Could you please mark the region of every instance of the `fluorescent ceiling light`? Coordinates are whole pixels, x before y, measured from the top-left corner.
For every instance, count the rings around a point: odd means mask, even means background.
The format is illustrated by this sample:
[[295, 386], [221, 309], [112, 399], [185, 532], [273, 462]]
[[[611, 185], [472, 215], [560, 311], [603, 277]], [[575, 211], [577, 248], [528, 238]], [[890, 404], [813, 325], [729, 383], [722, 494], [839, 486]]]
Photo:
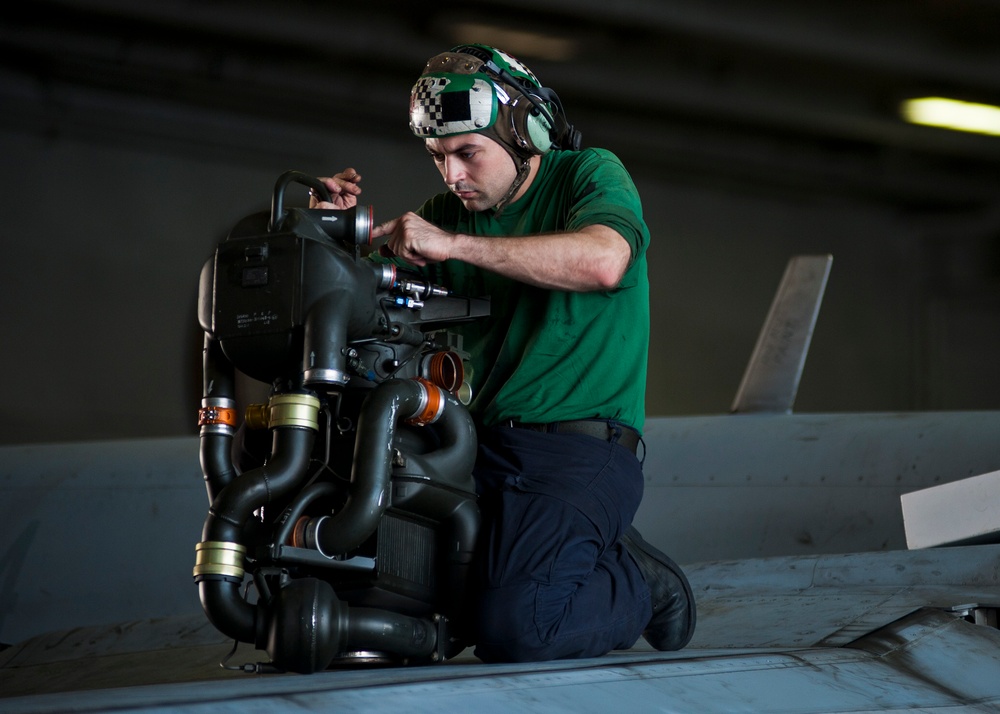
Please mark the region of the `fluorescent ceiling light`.
[[902, 104], [901, 111], [903, 117], [911, 123], [932, 126], [954, 130], [1000, 136], [1000, 107], [936, 97], [909, 99]]
[[470, 22], [456, 22], [452, 28], [452, 36], [458, 43], [480, 43], [497, 47], [517, 57], [533, 57], [539, 59], [555, 61], [566, 61], [576, 55], [577, 45], [573, 40], [555, 37], [544, 33], [527, 30], [503, 28], [482, 23]]

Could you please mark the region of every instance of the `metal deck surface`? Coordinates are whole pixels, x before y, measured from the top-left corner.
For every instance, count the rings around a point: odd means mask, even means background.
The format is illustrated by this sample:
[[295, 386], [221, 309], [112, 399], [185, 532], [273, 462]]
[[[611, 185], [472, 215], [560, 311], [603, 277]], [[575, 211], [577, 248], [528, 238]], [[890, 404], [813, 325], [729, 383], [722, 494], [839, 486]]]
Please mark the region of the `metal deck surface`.
[[[309, 710], [384, 712], [496, 711], [553, 712], [631, 711], [720, 712], [995, 711], [1000, 709], [1000, 631], [961, 616], [975, 605], [986, 607], [1000, 602], [1000, 546], [987, 545], [933, 550], [767, 559], [695, 565], [689, 569], [699, 605], [700, 625], [691, 646], [678, 653], [658, 653], [644, 646], [594, 659], [511, 665], [482, 665], [467, 651], [445, 664], [426, 667], [375, 667], [331, 670], [311, 675], [261, 674], [223, 670], [219, 665], [231, 646], [200, 616], [181, 616], [106, 627], [83, 628], [36, 637], [0, 652], [0, 710], [8, 714], [54, 712], [279, 712]], [[230, 664], [259, 661], [263, 654], [242, 645]]]

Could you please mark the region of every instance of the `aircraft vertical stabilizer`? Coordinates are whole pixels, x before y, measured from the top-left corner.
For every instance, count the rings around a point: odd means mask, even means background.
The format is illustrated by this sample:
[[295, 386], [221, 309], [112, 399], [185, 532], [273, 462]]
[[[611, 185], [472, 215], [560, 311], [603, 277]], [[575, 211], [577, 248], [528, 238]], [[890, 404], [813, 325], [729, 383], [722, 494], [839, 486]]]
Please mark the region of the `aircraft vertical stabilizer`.
[[790, 413], [792, 409], [832, 262], [832, 255], [794, 256], [789, 262], [764, 324], [731, 408], [732, 413]]

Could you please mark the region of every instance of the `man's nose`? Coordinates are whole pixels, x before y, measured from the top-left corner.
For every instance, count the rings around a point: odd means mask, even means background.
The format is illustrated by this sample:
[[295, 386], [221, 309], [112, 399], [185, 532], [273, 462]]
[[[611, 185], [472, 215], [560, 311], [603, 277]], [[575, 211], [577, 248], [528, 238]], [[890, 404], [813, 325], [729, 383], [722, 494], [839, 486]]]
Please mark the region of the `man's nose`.
[[454, 185], [464, 178], [464, 168], [461, 162], [452, 157], [446, 157], [444, 163], [444, 179], [446, 184], [450, 186]]

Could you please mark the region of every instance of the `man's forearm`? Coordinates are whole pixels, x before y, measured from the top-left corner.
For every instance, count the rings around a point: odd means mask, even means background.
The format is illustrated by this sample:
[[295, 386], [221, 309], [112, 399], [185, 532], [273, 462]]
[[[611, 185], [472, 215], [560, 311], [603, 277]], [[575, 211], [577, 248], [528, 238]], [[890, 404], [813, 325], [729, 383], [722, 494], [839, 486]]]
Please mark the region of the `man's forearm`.
[[491, 237], [456, 234], [449, 252], [451, 257], [503, 275], [518, 281], [544, 288], [580, 292], [612, 289], [617, 286], [629, 264], [631, 253], [629, 245], [621, 235], [606, 225], [587, 226], [579, 232], [510, 237]]

